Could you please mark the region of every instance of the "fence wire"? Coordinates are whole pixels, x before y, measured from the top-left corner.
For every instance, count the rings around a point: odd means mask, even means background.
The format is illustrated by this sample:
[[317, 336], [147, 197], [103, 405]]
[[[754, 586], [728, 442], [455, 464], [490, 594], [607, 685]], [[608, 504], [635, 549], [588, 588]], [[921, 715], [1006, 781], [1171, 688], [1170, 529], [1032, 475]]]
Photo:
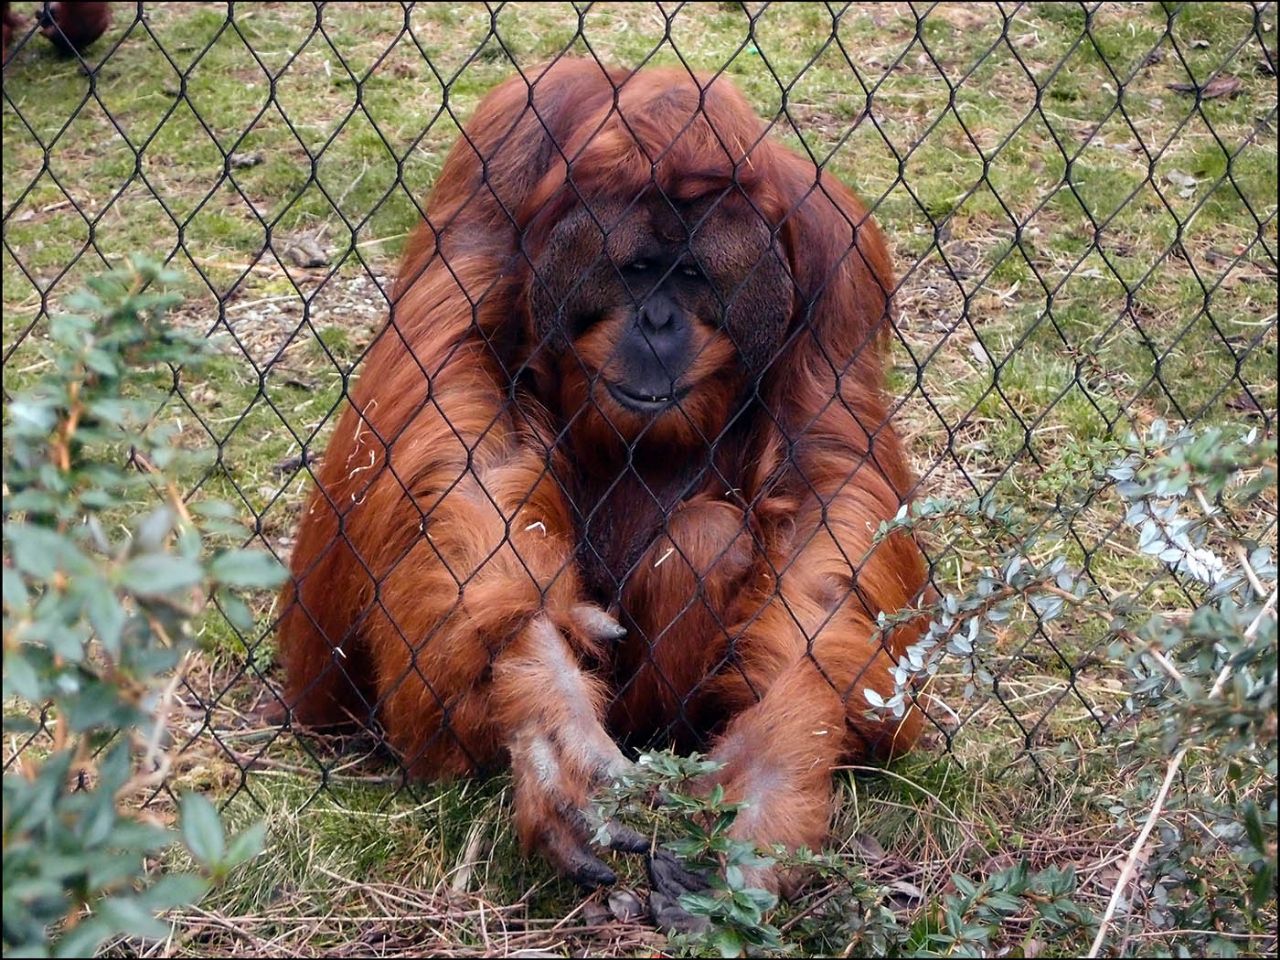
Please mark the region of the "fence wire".
[[[188, 493], [237, 499], [260, 542], [287, 561], [335, 428], [346, 410], [373, 450], [361, 496], [395, 483], [416, 511], [417, 532], [395, 558], [354, 556], [369, 585], [333, 646], [353, 645], [376, 618], [399, 637], [410, 663], [392, 683], [352, 675], [365, 733], [327, 737], [254, 720], [284, 685], [273, 632], [283, 609], [264, 605], [252, 636], [213, 616], [204, 626], [205, 657], [185, 682], [185, 754], [222, 761], [236, 790], [254, 796], [255, 771], [265, 765], [314, 779], [317, 792], [346, 777], [414, 786], [405, 772], [485, 764], [477, 750], [470, 689], [437, 692], [413, 659], [465, 617], [488, 617], [458, 601], [419, 634], [395, 616], [417, 602], [392, 580], [422, 562], [425, 538], [449, 494], [425, 499], [394, 471], [396, 444], [413, 442], [418, 417], [450, 418], [420, 370], [418, 403], [390, 434], [369, 405], [396, 399], [359, 376], [376, 351], [401, 351], [386, 389], [405, 389], [416, 333], [392, 307], [397, 254], [418, 221], [443, 236], [424, 202], [483, 93], [513, 75], [533, 93], [543, 65], [577, 57], [604, 70], [668, 67], [739, 86], [774, 139], [858, 192], [892, 244], [896, 280], [888, 365], [889, 414], [911, 460], [914, 498], [1003, 499], [1028, 510], [1027, 536], [1058, 529], [1097, 589], [1194, 603], [1195, 593], [1169, 570], [1152, 579], [1115, 561], [1126, 527], [1106, 477], [1083, 473], [1087, 458], [1159, 416], [1190, 423], [1251, 422], [1273, 431], [1276, 405], [1275, 5], [1233, 4], [115, 4], [106, 34], [86, 45], [54, 17], [47, 31], [80, 51], [59, 57], [44, 43], [34, 5], [5, 4], [3, 240], [5, 380], [22, 376], [48, 318], [83, 277], [139, 249], [181, 266], [196, 288], [180, 320], [220, 341], [219, 364], [198, 381], [177, 370], [165, 417], [181, 423], [184, 440], [214, 454]], [[1109, 680], [1108, 636], [1032, 620], [1013, 629], [968, 678], [940, 677], [924, 725], [937, 755], [1039, 769], [1076, 734], [1095, 735], [1112, 723], [1124, 697]], [[706, 747], [717, 723], [700, 720], [702, 687], [738, 664], [731, 638], [706, 677], [680, 687], [661, 675], [662, 626], [614, 666], [598, 665], [616, 699], [644, 668], [663, 709], [636, 740]], [[679, 500], [634, 482], [629, 501], [610, 501], [612, 487], [554, 474], [564, 457], [548, 467], [581, 539], [621, 510], [650, 511], [649, 543], [661, 540], [694, 572], [670, 525]], [[438, 737], [419, 745], [422, 758], [382, 749], [384, 710], [407, 683], [430, 701]], [[644, 635], [625, 595], [639, 556], [593, 558], [579, 551], [567, 573], [595, 583], [594, 601]], [[934, 590], [961, 591], [985, 560], [983, 544], [954, 533], [920, 538]], [[426, 269], [451, 272], [479, 325], [493, 278], [476, 287], [460, 240], [456, 263], [443, 245]], [[713, 636], [751, 627], [722, 621], [703, 582], [670, 613], [670, 626], [698, 606]], [[468, 570], [436, 557], [462, 598], [510, 538]], [[730, 426], [699, 438], [700, 482], [721, 469], [705, 451], [729, 443]], [[566, 349], [545, 333], [522, 360], [526, 372]], [[535, 490], [500, 504], [481, 484], [479, 497], [514, 517]], [[570, 443], [568, 423], [535, 425], [552, 446]], [[457, 425], [455, 437], [478, 448], [490, 425]], [[521, 416], [522, 379], [494, 418]], [[474, 189], [515, 219], [486, 177]], [[838, 676], [812, 641], [805, 654], [819, 671]], [[482, 683], [510, 637], [489, 643]], [[9, 751], [7, 762], [50, 735], [45, 729]], [[833, 607], [855, 603], [857, 574]], [[784, 466], [803, 437], [782, 436]], [[837, 490], [867, 483], [854, 467]], [[349, 672], [335, 653], [329, 671]]]

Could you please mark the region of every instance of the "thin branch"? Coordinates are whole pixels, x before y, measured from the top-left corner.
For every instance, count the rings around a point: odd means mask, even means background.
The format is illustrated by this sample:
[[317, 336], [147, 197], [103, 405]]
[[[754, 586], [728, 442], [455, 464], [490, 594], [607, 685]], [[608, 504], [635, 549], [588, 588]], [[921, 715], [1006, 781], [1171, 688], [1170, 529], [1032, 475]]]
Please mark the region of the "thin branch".
[[[1116, 883], [1095, 937], [1086, 958], [1097, 958], [1119, 904], [1135, 873], [1139, 858], [1162, 811], [1171, 786], [1189, 749], [1189, 745], [1183, 745], [1169, 761], [1164, 780], [1143, 826], [1131, 849]], [[1231, 663], [1221, 669], [1208, 696], [1211, 700], [1218, 695], [1231, 671]]]

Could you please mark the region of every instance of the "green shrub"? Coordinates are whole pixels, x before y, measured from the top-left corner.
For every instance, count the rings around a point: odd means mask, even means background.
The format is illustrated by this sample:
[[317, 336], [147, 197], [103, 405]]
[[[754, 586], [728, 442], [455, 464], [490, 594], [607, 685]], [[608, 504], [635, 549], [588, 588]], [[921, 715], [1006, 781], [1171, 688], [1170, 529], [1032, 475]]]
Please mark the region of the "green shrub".
[[180, 298], [165, 289], [177, 279], [154, 264], [140, 262], [97, 278], [49, 323], [43, 373], [6, 403], [3, 517], [4, 736], [17, 749], [3, 780], [3, 943], [6, 956], [88, 956], [114, 936], [161, 937], [170, 929], [156, 914], [199, 899], [209, 884], [260, 850], [264, 833], [259, 825], [228, 842], [211, 802], [192, 793], [181, 800], [180, 836], [199, 869], [156, 877], [148, 865], [178, 837], [141, 809], [169, 772], [167, 718], [190, 651], [189, 624], [212, 594], [227, 614], [248, 627], [252, 619], [235, 591], [278, 585], [284, 572], [270, 555], [246, 549], [207, 550], [201, 534], [245, 535], [225, 505], [186, 505], [173, 478], [186, 460], [172, 432], [154, 421], [179, 367], [197, 366], [207, 352], [205, 343], [164, 322], [164, 312]]

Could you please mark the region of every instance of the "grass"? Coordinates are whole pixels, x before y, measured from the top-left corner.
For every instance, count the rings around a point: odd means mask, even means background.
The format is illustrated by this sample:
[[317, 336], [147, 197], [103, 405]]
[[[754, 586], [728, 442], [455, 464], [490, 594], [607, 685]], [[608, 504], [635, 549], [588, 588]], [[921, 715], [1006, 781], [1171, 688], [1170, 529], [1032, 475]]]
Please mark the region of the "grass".
[[[40, 323], [85, 276], [132, 250], [170, 257], [192, 277], [182, 321], [216, 338], [224, 355], [166, 408], [189, 444], [220, 454], [192, 489], [233, 499], [274, 550], [287, 553], [308, 477], [295, 465], [305, 446], [319, 450], [342, 402], [344, 383], [382, 320], [396, 257], [459, 125], [493, 83], [568, 49], [617, 64], [678, 63], [729, 74], [767, 118], [786, 107], [774, 134], [817, 159], [864, 195], [893, 242], [902, 281], [891, 383], [927, 494], [994, 493], [1049, 517], [1114, 435], [1159, 417], [1217, 422], [1276, 422], [1276, 81], [1258, 63], [1276, 55], [1275, 8], [1242, 4], [1122, 5], [1026, 4], [1003, 21], [996, 7], [790, 4], [641, 4], [431, 4], [237, 5], [156, 3], [140, 23], [120, 4], [113, 29], [90, 53], [94, 78], [33, 40], [4, 68], [3, 321], [6, 385], [36, 364]], [[233, 818], [267, 817], [273, 832], [268, 856], [179, 923], [170, 951], [190, 955], [338, 951], [509, 953], [522, 949], [652, 954], [661, 938], [641, 925], [602, 921], [598, 905], [517, 855], [506, 812], [507, 783], [404, 786], [380, 758], [345, 759], [322, 788], [318, 774], [335, 756], [254, 719], [273, 671], [270, 635], [241, 637], [213, 616], [203, 623], [191, 731], [179, 781], [223, 792]], [[886, 853], [867, 870], [917, 885], [930, 903], [957, 870], [980, 873], [1002, 857], [1078, 866], [1082, 897], [1104, 903], [1133, 824], [1112, 809], [1136, 771], [1098, 722], [1123, 710], [1122, 672], [1094, 635], [1063, 628], [1047, 643], [1014, 638], [997, 655], [1003, 695], [952, 704], [964, 722], [886, 775], [848, 777], [835, 838], [871, 833]], [[1115, 537], [1116, 504], [1102, 500], [1078, 511], [1071, 524], [1080, 558], [1109, 592], [1148, 590], [1148, 576]], [[981, 542], [940, 545], [938, 577], [962, 586], [986, 557]], [[1168, 85], [1209, 79], [1219, 69], [1241, 81], [1236, 95], [1202, 102]], [[300, 268], [289, 251], [307, 238], [328, 250], [326, 267]], [[1073, 955], [1080, 943], [1043, 943], [1047, 953]], [[1177, 603], [1166, 582], [1149, 588]]]

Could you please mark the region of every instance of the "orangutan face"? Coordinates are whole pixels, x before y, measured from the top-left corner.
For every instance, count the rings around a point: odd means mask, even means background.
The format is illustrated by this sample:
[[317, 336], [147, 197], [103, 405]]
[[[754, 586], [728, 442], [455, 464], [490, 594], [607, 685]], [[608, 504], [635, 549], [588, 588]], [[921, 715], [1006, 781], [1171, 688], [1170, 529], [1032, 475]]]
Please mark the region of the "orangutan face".
[[793, 306], [793, 285], [780, 249], [763, 218], [739, 197], [722, 196], [677, 206], [659, 196], [627, 204], [613, 200], [576, 206], [556, 224], [534, 264], [528, 299], [534, 338], [545, 349], [556, 349], [562, 415], [603, 416], [624, 436], [666, 440], [715, 436], [742, 401], [747, 384], [774, 359], [784, 339]]

